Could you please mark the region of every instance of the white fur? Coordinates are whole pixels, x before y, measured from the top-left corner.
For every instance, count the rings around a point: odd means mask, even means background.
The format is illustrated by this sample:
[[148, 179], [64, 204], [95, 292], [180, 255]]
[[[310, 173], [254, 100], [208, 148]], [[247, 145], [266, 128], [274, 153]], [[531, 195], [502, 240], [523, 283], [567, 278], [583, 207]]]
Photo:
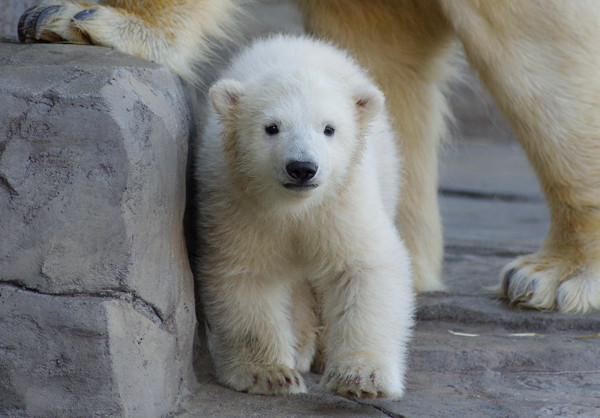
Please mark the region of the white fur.
[[[407, 340], [410, 335], [414, 299], [409, 258], [393, 222], [399, 196], [401, 164], [381, 93], [350, 56], [328, 44], [303, 37], [278, 36], [256, 42], [235, 59], [220, 81], [209, 90], [212, 107], [196, 159], [200, 214], [199, 233], [201, 240], [200, 281], [218, 380], [237, 390], [267, 394], [304, 392], [306, 388], [298, 372], [307, 372], [310, 365], [324, 365], [323, 386], [344, 396], [371, 397], [397, 397], [402, 394]], [[283, 186], [290, 180], [285, 168], [289, 160], [310, 161], [319, 167], [311, 182], [315, 187], [296, 191]], [[280, 133], [268, 136], [264, 127], [276, 122]], [[332, 137], [322, 133], [328, 124], [336, 130]]]

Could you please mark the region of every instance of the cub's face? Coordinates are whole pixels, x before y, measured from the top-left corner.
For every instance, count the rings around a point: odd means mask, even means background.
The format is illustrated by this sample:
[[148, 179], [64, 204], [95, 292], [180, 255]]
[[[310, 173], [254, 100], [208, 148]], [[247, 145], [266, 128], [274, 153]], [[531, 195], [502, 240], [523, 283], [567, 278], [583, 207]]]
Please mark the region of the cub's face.
[[210, 91], [211, 98], [224, 126], [224, 151], [234, 170], [233, 175], [246, 189], [260, 195], [262, 201], [270, 203], [283, 200], [296, 204], [320, 201], [329, 193], [337, 193], [353, 174], [353, 167], [359, 162], [364, 143], [362, 130], [370, 117], [366, 117], [382, 100], [378, 90], [357, 92], [335, 80], [329, 80], [317, 73], [305, 71], [271, 74], [255, 82], [243, 85], [233, 80], [225, 80], [216, 84]]

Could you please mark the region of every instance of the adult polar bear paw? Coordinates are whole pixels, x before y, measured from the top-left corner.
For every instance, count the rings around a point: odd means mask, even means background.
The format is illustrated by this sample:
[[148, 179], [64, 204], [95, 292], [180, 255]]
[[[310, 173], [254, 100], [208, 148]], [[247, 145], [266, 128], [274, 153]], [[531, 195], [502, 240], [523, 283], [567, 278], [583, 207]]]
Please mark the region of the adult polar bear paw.
[[74, 2], [66, 0], [43, 0], [38, 5], [29, 9], [21, 16], [18, 26], [18, 35], [21, 42], [33, 42], [37, 41], [56, 42], [67, 42], [79, 44], [93, 44], [114, 47], [118, 46], [119, 31], [115, 30], [115, 24], [119, 23], [119, 15], [114, 8], [101, 6], [92, 2]]
[[600, 267], [591, 265], [582, 265], [561, 257], [539, 253], [521, 257], [506, 266], [501, 274], [503, 296], [507, 298], [511, 305], [544, 310], [558, 310], [562, 312], [583, 313], [600, 309]]
[[21, 16], [18, 26], [18, 35], [21, 42], [66, 42], [78, 44], [90, 44], [114, 48], [120, 51], [164, 64], [177, 74], [189, 81], [197, 81], [197, 75], [193, 68], [196, 64], [209, 59], [209, 52], [216, 40], [224, 41], [231, 38], [231, 34], [223, 28], [231, 27], [242, 6], [238, 0], [220, 0], [216, 2], [165, 0], [153, 4], [160, 10], [153, 10], [152, 4], [145, 5], [140, 2], [114, 0], [101, 2], [76, 0], [40, 0], [37, 5], [29, 9]]
[[322, 379], [321, 384], [325, 389], [343, 396], [353, 398], [398, 398], [402, 396], [403, 390], [403, 385], [398, 370], [386, 364], [377, 365], [360, 357], [351, 357], [343, 361], [334, 362], [327, 367]]
[[224, 373], [223, 382], [225, 385], [239, 391], [255, 394], [272, 395], [303, 393], [307, 392], [306, 386], [302, 377], [295, 369], [282, 365], [269, 365], [247, 364], [248, 365], [238, 366], [232, 369], [232, 374]]

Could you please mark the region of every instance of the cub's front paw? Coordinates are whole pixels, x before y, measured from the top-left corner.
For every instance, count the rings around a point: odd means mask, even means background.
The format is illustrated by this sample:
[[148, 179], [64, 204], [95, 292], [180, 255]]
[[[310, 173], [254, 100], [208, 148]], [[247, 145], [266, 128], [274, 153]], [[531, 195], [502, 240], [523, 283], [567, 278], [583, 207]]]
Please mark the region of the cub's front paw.
[[245, 365], [233, 367], [230, 373], [226, 373], [226, 376], [220, 376], [219, 380], [225, 385], [239, 391], [255, 394], [275, 395], [301, 393], [305, 393], [307, 390], [302, 377], [295, 369], [282, 365], [266, 365], [249, 364]]
[[386, 364], [374, 365], [362, 359], [355, 358], [333, 363], [327, 365], [321, 384], [328, 390], [346, 397], [363, 398], [399, 398], [403, 392], [403, 385], [398, 368], [392, 365]]
[[527, 256], [520, 257], [505, 267], [501, 274], [503, 296], [508, 299], [511, 305], [546, 310], [558, 310], [563, 312], [584, 313], [594, 310], [600, 310], [600, 267], [591, 263], [583, 263], [579, 260], [571, 260], [566, 255], [559, 256], [540, 253]]

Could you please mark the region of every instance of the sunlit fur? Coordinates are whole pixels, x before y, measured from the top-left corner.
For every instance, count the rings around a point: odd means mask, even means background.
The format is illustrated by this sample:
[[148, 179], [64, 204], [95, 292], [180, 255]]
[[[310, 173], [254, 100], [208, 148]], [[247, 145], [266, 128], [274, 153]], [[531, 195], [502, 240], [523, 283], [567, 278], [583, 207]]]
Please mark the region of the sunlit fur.
[[[299, 372], [307, 372], [311, 363], [324, 367], [322, 383], [329, 390], [350, 397], [397, 397], [402, 395], [406, 348], [412, 322], [413, 296], [409, 258], [393, 222], [400, 189], [400, 161], [381, 92], [349, 56], [329, 45], [306, 38], [277, 37], [256, 43], [234, 60], [231, 67], [209, 91], [212, 107], [196, 159], [199, 192], [200, 280], [206, 317], [210, 326], [209, 339], [219, 381], [237, 390], [266, 394], [302, 392], [306, 390]], [[288, 160], [297, 158], [313, 161], [319, 166], [312, 189], [301, 191], [287, 190], [282, 169]], [[280, 133], [267, 135], [264, 127], [276, 121]], [[322, 131], [327, 124], [335, 127], [335, 134], [327, 137]]]

